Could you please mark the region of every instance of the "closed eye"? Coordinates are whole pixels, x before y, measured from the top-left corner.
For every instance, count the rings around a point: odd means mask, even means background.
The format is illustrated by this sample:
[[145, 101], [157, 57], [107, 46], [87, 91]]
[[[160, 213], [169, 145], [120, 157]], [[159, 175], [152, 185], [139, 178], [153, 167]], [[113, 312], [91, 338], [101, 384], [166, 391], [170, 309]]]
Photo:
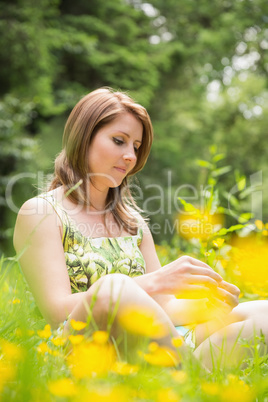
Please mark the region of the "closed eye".
[[119, 145], [123, 145], [124, 143], [124, 141], [119, 139], [115, 137], [113, 137], [113, 140], [115, 144]]
[[[114, 137], [112, 138], [115, 144], [119, 146], [122, 146], [125, 142], [125, 141], [120, 139], [116, 137]], [[139, 150], [139, 148], [135, 146], [134, 145], [134, 150], [135, 154], [137, 154]]]

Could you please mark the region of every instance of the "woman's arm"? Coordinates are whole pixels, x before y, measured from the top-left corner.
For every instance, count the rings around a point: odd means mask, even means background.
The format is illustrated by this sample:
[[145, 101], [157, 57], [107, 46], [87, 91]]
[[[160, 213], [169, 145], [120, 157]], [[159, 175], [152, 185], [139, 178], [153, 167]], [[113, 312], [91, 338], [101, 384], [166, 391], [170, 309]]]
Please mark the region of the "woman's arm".
[[[159, 303], [169, 315], [175, 325], [183, 325], [195, 322], [203, 322], [206, 318], [205, 313], [201, 318], [200, 311], [206, 309], [208, 299], [205, 297], [197, 299], [183, 298], [188, 293], [190, 295], [198, 292], [209, 295], [213, 293], [216, 304], [220, 305], [226, 312], [232, 310], [238, 303], [239, 290], [236, 286], [226, 283], [211, 267], [199, 260], [186, 256], [182, 257], [163, 267], [161, 267], [155, 248], [153, 238], [147, 226], [144, 231], [144, 236], [140, 248], [145, 260], [147, 274], [139, 277], [135, 278], [136, 282]], [[183, 296], [178, 299], [173, 296], [177, 295], [179, 298], [180, 292]], [[207, 319], [212, 318], [208, 315]]]
[[69, 277], [67, 272], [61, 236], [61, 223], [59, 218], [51, 205], [41, 198], [33, 198], [25, 203], [22, 207], [18, 215], [15, 227], [14, 236], [14, 246], [18, 255], [21, 254], [20, 259], [21, 267], [39, 308], [42, 314], [54, 329], [69, 316], [68, 315], [73, 309], [77, 302], [83, 298], [83, 293], [72, 294], [71, 290]]
[[140, 283], [144, 282], [145, 289], [150, 295], [161, 294], [171, 294], [176, 295], [181, 292], [192, 291], [197, 291], [204, 288], [217, 288], [218, 284], [222, 281], [222, 277], [206, 264], [196, 259], [186, 256], [181, 257], [163, 267], [161, 267], [155, 248], [154, 242], [148, 226], [144, 227], [144, 228], [144, 233], [140, 248], [146, 263], [146, 280], [142, 276], [137, 278], [137, 282]]

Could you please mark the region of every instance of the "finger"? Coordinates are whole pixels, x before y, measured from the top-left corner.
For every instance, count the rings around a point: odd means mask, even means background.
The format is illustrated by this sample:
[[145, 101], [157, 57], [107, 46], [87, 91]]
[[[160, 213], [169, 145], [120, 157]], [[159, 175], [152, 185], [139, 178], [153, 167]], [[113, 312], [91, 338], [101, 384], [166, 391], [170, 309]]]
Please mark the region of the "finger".
[[221, 288], [219, 288], [218, 287], [217, 292], [221, 300], [228, 304], [232, 307], [234, 307], [238, 305], [238, 297], [233, 295], [233, 294]]
[[215, 280], [217, 283], [222, 282], [223, 278], [216, 272], [205, 264], [204, 268], [203, 266], [192, 265], [191, 275], [200, 275], [209, 277]]
[[240, 294], [240, 290], [237, 286], [227, 282], [223, 280], [223, 281], [219, 283], [219, 287], [224, 289], [228, 291], [233, 294], [238, 296]]
[[215, 295], [215, 291], [212, 291], [210, 287], [198, 284], [185, 284], [183, 288], [184, 289], [179, 289], [176, 293], [176, 297], [179, 298], [184, 299], [182, 298], [191, 299], [204, 299], [211, 300], [216, 297], [212, 296]]
[[198, 285], [209, 288], [217, 289], [218, 287], [218, 283], [216, 280], [209, 276], [205, 275], [199, 275], [195, 274], [197, 275], [192, 275], [187, 278], [187, 283], [190, 285]]
[[202, 261], [192, 257], [189, 257], [189, 262], [193, 265], [199, 266], [205, 268], [206, 268], [213, 271], [213, 270], [209, 265]]

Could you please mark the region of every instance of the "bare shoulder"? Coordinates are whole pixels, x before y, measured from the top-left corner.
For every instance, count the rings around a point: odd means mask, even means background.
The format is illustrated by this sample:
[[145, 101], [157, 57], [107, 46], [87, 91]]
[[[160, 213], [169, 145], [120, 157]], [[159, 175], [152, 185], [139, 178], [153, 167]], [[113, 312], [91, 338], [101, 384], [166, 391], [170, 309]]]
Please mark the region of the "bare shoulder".
[[26, 223], [31, 226], [31, 224], [36, 224], [36, 223], [41, 221], [44, 217], [54, 216], [55, 212], [53, 206], [43, 198], [41, 197], [35, 197], [26, 201], [21, 207], [18, 214], [17, 219], [16, 226], [21, 223]]
[[139, 222], [139, 227], [142, 231], [143, 233], [142, 240], [140, 246], [141, 249], [146, 249], [144, 248], [150, 247], [150, 248], [154, 247], [154, 242], [152, 234], [150, 230], [148, 222], [140, 215], [138, 222]]
[[140, 212], [134, 209], [135, 208], [130, 208], [130, 212], [132, 215], [136, 220], [138, 224], [139, 229], [142, 229], [143, 233], [143, 235], [150, 235], [150, 230], [147, 223], [146, 218], [143, 217]]
[[143, 237], [140, 246], [140, 250], [143, 255], [144, 259], [146, 263], [146, 272], [149, 273], [154, 271], [160, 268], [161, 266], [156, 252], [154, 240], [149, 227], [147, 223], [143, 220]]
[[39, 197], [35, 197], [25, 202], [20, 209], [16, 222], [13, 241], [14, 245], [21, 268], [38, 305], [43, 316], [55, 327], [61, 322], [66, 319], [66, 312], [65, 297], [71, 295], [71, 290], [69, 278], [66, 265], [61, 232], [61, 225], [60, 220], [52, 204], [45, 199]]
[[[50, 204], [46, 202], [46, 201], [44, 198], [40, 197], [37, 196], [27, 200], [21, 207], [19, 212], [18, 216], [26, 216], [24, 215], [30, 216], [38, 214], [43, 211], [45, 206], [49, 206]], [[52, 206], [51, 207], [53, 210]]]
[[59, 231], [60, 223], [58, 218], [51, 204], [44, 199], [40, 197], [35, 197], [28, 200], [22, 205], [18, 214], [14, 230], [14, 235], [13, 240], [16, 251], [21, 247], [23, 242], [32, 234], [41, 232], [46, 233], [55, 231], [55, 233]]
[[143, 234], [143, 238], [142, 242], [146, 242], [151, 241], [153, 242], [153, 238], [147, 221], [142, 215], [138, 214], [137, 217], [139, 228], [142, 230]]

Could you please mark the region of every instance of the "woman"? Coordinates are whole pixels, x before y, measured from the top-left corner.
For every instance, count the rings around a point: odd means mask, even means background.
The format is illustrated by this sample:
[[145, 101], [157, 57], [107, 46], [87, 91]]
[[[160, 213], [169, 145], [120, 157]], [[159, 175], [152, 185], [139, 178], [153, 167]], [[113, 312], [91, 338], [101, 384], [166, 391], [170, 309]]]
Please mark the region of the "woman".
[[[169, 346], [172, 337], [187, 333], [188, 338], [194, 333], [187, 328], [187, 324], [200, 322], [200, 305], [205, 300], [187, 300], [175, 298], [180, 292], [202, 290], [213, 294], [226, 319], [211, 320], [197, 325], [195, 331], [197, 348], [194, 353], [199, 357], [202, 353], [206, 366], [211, 367], [210, 343], [215, 345], [215, 354], [225, 338], [230, 351], [239, 335], [252, 336], [253, 324], [258, 332], [261, 328], [267, 335], [268, 329], [261, 324], [263, 312], [259, 309], [258, 317], [254, 322], [246, 312], [250, 309], [238, 306], [239, 288], [226, 282], [204, 262], [185, 256], [162, 268], [155, 252], [154, 243], [148, 227], [140, 215], [128, 188], [128, 178], [142, 169], [150, 152], [153, 136], [151, 121], [145, 109], [123, 93], [106, 88], [101, 88], [89, 94], [80, 100], [71, 113], [66, 124], [63, 139], [63, 150], [55, 160], [55, 175], [48, 192], [27, 201], [19, 211], [14, 234], [14, 244], [17, 252], [25, 248], [20, 260], [23, 271], [43, 316], [56, 329], [63, 321], [68, 332], [70, 319], [86, 322], [90, 313], [99, 328], [106, 329], [109, 315], [116, 305], [118, 309], [113, 325], [112, 332], [115, 337], [120, 330], [117, 318], [124, 307], [149, 308], [169, 332], [161, 341]], [[261, 304], [261, 308], [266, 311], [266, 305]]]

